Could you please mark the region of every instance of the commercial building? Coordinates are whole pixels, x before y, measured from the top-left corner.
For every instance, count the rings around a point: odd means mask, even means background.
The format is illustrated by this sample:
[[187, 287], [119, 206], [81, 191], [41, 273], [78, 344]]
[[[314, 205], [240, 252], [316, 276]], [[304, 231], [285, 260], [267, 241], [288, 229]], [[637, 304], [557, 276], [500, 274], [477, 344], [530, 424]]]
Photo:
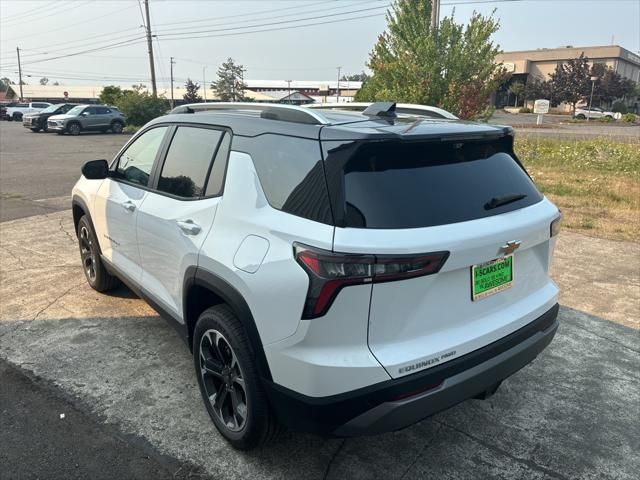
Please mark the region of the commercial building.
[[[344, 81], [339, 82], [321, 81], [300, 81], [244, 80], [247, 87], [244, 93], [250, 100], [260, 102], [289, 103], [336, 102], [339, 97], [339, 102], [350, 102], [363, 83]], [[99, 103], [98, 97], [104, 86], [82, 86], [72, 85], [60, 86], [35, 84], [37, 85], [22, 85], [22, 95], [25, 101], [44, 101], [54, 103], [66, 102], [81, 103]], [[11, 84], [6, 94], [6, 101], [20, 100], [20, 86]], [[181, 103], [184, 92], [184, 86], [176, 84], [174, 88], [174, 97], [177, 104]], [[158, 95], [170, 98], [172, 92], [168, 89], [158, 89]], [[207, 90], [206, 97], [208, 101], [217, 100], [211, 90]], [[125, 89], [130, 86], [120, 86]], [[200, 94], [204, 96], [201, 88]]]
[[[560, 48], [504, 52], [496, 57], [496, 62], [501, 62], [508, 72], [512, 74], [511, 82], [520, 81], [525, 84], [532, 79], [543, 81], [549, 80], [549, 74], [553, 73], [558, 65], [562, 64], [583, 54], [588, 58], [590, 64], [602, 64], [611, 68], [623, 77], [640, 83], [640, 56], [620, 46], [614, 45], [608, 46], [578, 47], [568, 46]], [[509, 83], [498, 91], [496, 97], [496, 106], [502, 106], [508, 104], [509, 100], [507, 91]]]

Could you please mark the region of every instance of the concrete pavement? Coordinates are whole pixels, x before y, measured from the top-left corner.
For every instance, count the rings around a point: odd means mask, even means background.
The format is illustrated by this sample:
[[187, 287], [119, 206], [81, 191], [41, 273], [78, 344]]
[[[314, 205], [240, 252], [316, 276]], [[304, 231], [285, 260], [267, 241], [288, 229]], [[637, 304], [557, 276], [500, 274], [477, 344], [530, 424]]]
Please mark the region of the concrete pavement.
[[[91, 417], [101, 419], [134, 440], [147, 442], [157, 454], [196, 466], [215, 478], [231, 479], [238, 478], [422, 478], [633, 479], [640, 469], [640, 438], [637, 434], [640, 409], [640, 358], [638, 320], [640, 309], [640, 257], [637, 243], [598, 241], [563, 231], [554, 268], [564, 293], [560, 312], [561, 327], [553, 344], [532, 364], [508, 379], [494, 397], [486, 401], [471, 400], [400, 432], [366, 438], [329, 440], [309, 435], [285, 434], [278, 444], [249, 454], [233, 451], [219, 436], [206, 415], [198, 392], [189, 353], [174, 331], [141, 301], [123, 288], [110, 295], [100, 295], [88, 287], [81, 272], [69, 211], [0, 223], [0, 357], [60, 389]], [[7, 442], [0, 428], [0, 443]]]

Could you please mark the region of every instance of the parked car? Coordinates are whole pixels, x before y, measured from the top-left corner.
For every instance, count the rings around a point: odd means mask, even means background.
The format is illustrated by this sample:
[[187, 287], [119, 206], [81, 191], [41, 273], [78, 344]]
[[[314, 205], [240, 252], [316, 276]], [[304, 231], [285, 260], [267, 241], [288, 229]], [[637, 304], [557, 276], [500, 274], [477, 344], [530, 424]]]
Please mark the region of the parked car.
[[29, 103], [19, 103], [12, 107], [7, 108], [6, 116], [9, 121], [21, 121], [24, 115], [39, 112], [49, 107], [52, 103], [44, 102], [33, 102]]
[[64, 114], [51, 116], [48, 120], [48, 130], [61, 134], [67, 132], [72, 135], [78, 135], [84, 131], [100, 131], [105, 132], [110, 130], [114, 133], [121, 133], [125, 125], [125, 117], [116, 107], [103, 105], [78, 105]]
[[577, 107], [574, 114], [574, 118], [580, 119], [584, 119], [589, 118], [594, 119], [606, 117], [606, 118], [615, 119], [615, 113], [610, 111], [606, 111], [598, 107], [591, 107], [589, 115], [589, 109], [586, 105], [585, 107]]
[[37, 132], [41, 130], [47, 133], [48, 129], [48, 119], [52, 116], [66, 113], [76, 106], [77, 104], [66, 103], [62, 104], [54, 104], [39, 112], [34, 114], [27, 114], [23, 116], [23, 126], [30, 129], [33, 132]]
[[398, 430], [464, 400], [491, 396], [505, 379], [531, 362], [551, 341], [558, 326], [558, 288], [548, 276], [561, 216], [556, 206], [540, 193], [514, 153], [512, 128], [447, 119], [400, 118], [393, 103], [374, 103], [361, 112], [324, 111], [286, 105], [208, 103], [182, 106], [144, 126], [108, 164], [105, 159], [86, 162], [72, 193], [73, 216], [84, 274], [91, 288], [106, 293], [122, 280], [174, 325], [193, 353], [196, 376], [207, 412], [222, 436], [236, 448], [247, 449], [268, 441], [282, 423], [292, 429], [344, 437]]
[[0, 119], [3, 120], [8, 120], [7, 109], [7, 108], [16, 106], [19, 102], [8, 102], [4, 103], [0, 103]]

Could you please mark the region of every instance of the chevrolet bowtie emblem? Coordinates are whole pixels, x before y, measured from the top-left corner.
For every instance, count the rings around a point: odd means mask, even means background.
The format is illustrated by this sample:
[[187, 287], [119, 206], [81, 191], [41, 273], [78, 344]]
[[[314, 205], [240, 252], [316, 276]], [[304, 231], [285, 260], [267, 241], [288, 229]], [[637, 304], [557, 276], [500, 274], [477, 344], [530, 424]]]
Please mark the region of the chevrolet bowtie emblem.
[[506, 255], [508, 255], [512, 253], [520, 247], [521, 243], [520, 241], [508, 241], [506, 244], [501, 247], [501, 252], [505, 254]]

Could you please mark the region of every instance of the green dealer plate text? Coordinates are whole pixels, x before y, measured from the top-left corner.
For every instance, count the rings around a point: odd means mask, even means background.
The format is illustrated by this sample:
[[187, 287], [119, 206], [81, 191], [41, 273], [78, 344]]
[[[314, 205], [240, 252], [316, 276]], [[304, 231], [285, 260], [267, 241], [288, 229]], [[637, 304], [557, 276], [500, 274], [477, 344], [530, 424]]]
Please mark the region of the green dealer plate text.
[[513, 254], [481, 264], [475, 265], [471, 267], [472, 285], [472, 300], [475, 301], [481, 299], [509, 288], [512, 286], [513, 280], [514, 259]]

